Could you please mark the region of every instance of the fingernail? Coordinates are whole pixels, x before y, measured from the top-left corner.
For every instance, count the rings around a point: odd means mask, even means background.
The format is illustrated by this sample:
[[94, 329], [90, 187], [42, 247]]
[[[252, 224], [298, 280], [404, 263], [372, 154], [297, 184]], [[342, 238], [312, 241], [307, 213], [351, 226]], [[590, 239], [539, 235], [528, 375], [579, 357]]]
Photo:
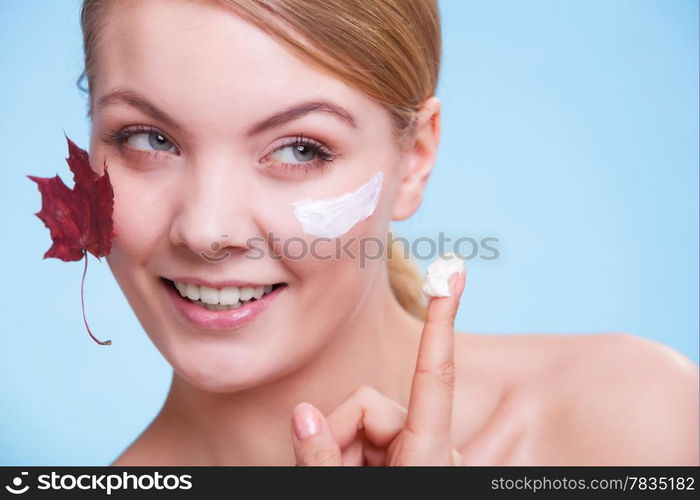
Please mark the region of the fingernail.
[[313, 407], [307, 403], [301, 403], [294, 409], [293, 422], [296, 437], [301, 440], [306, 439], [317, 434], [320, 430], [320, 421]]

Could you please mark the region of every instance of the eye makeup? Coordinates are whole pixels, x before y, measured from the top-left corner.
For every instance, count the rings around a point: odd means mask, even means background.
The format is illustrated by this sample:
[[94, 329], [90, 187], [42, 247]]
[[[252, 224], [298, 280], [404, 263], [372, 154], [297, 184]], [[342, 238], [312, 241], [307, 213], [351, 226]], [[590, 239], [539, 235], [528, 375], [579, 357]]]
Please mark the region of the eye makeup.
[[137, 126], [120, 129], [113, 129], [103, 136], [102, 139], [105, 143], [115, 146], [123, 156], [135, 155], [137, 157], [152, 159], [155, 161], [166, 161], [171, 159], [172, 153], [179, 157], [179, 153], [174, 153], [167, 151], [152, 151], [140, 149], [126, 145], [127, 141], [133, 136], [140, 135], [146, 135], [159, 137], [175, 146], [174, 142], [156, 128], [148, 126]]
[[[340, 155], [318, 140], [308, 137], [302, 132], [293, 137], [282, 139], [273, 144], [272, 150], [259, 161], [261, 168], [265, 171], [275, 176], [300, 179], [305, 177], [311, 173], [321, 173], [325, 168], [333, 163]], [[132, 136], [145, 135], [149, 137], [157, 137], [162, 141], [170, 143], [177, 151], [177, 145], [155, 127], [143, 126], [112, 130], [103, 136], [102, 140], [106, 143], [117, 147], [122, 156], [131, 156], [137, 158], [145, 158], [155, 161], [166, 161], [171, 160], [173, 155], [180, 156], [179, 152], [165, 150], [161, 151], [142, 149], [126, 144]]]
[[[272, 174], [278, 174], [280, 170], [287, 175], [303, 178], [312, 173], [320, 173], [334, 162], [340, 155], [318, 140], [305, 136], [303, 132], [292, 138], [287, 138], [273, 144], [271, 152], [266, 154], [260, 161], [261, 167]], [[300, 159], [298, 155], [307, 155], [311, 154], [313, 158], [309, 160]], [[286, 150], [290, 152], [286, 155], [281, 155]], [[300, 160], [299, 163], [292, 160]]]

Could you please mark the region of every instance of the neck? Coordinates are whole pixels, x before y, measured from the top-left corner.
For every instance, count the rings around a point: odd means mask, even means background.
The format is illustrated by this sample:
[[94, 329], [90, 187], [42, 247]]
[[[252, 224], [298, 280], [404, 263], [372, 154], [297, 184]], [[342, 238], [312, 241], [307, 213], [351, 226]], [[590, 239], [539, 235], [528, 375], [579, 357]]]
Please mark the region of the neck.
[[423, 322], [409, 315], [396, 301], [385, 274], [378, 276], [378, 286], [373, 286], [359, 311], [313, 360], [287, 376], [262, 385], [233, 393], [213, 393], [195, 387], [174, 372], [168, 397], [152, 427], [159, 429], [161, 448], [171, 450], [172, 458], [188, 464], [251, 465], [291, 465], [295, 464], [291, 434], [291, 419], [293, 407], [302, 400], [313, 404], [326, 415], [356, 389], [364, 385], [371, 386], [406, 408]]

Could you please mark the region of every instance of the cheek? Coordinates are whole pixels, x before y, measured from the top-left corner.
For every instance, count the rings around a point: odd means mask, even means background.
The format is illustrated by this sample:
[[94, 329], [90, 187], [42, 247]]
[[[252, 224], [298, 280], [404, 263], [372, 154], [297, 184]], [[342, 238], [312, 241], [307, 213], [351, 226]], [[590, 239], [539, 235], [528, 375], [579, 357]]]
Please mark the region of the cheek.
[[[386, 230], [388, 222], [385, 209], [378, 206], [373, 216], [360, 222], [345, 234], [337, 238], [322, 238], [304, 233], [301, 223], [294, 217], [293, 209], [290, 205], [285, 211], [283, 206], [269, 216], [264, 225], [274, 234], [263, 244], [270, 244], [265, 249], [265, 259], [277, 259], [290, 274], [295, 296], [300, 307], [297, 312], [308, 319], [302, 322], [318, 325], [328, 323], [335, 326], [352, 314], [374, 283], [378, 270], [386, 262]], [[311, 320], [311, 316], [324, 318]]]
[[167, 234], [169, 217], [173, 210], [172, 203], [174, 198], [164, 183], [150, 182], [142, 177], [133, 176], [123, 170], [111, 174], [114, 191], [114, 223], [116, 235], [114, 246], [116, 252], [132, 261], [137, 261], [145, 259], [163, 236]]
[[[361, 286], [369, 280], [367, 274], [375, 268], [374, 263], [385, 260], [387, 248], [387, 232], [396, 181], [391, 173], [394, 166], [387, 157], [384, 162], [387, 167], [380, 185], [379, 197], [362, 195], [363, 192], [371, 193], [376, 191], [357, 188], [361, 202], [375, 200], [373, 213], [367, 218], [361, 219], [337, 237], [317, 236], [306, 232], [309, 228], [295, 216], [295, 205], [304, 200], [312, 200], [311, 205], [316, 205], [316, 200], [331, 200], [329, 216], [323, 220], [354, 220], [352, 213], [365, 213], [362, 209], [358, 211], [357, 204], [347, 201], [344, 195], [324, 196], [324, 192], [338, 192], [349, 186], [372, 186], [373, 180], [377, 180], [377, 172], [364, 172], [355, 164], [353, 176], [338, 176], [334, 182], [320, 182], [311, 189], [305, 190], [304, 196], [293, 190], [278, 190], [274, 192], [265, 192], [264, 200], [271, 200], [264, 206], [266, 212], [260, 212], [262, 225], [267, 231], [265, 242], [260, 240], [258, 254], [280, 260], [293, 274], [307, 282], [323, 282], [325, 287], [330, 283], [343, 283], [342, 290], [352, 283]], [[339, 206], [332, 201], [345, 199]], [[346, 212], [343, 207], [350, 207]]]

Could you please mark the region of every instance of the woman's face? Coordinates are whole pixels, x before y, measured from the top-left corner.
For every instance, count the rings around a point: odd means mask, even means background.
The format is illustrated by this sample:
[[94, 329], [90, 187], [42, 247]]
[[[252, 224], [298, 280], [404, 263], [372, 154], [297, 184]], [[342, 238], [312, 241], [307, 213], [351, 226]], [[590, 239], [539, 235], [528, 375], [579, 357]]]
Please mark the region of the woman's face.
[[[115, 193], [114, 220], [117, 235], [107, 262], [149, 337], [178, 373], [198, 386], [217, 391], [240, 389], [279, 377], [312, 360], [315, 353], [330, 342], [365, 301], [385, 260], [381, 258], [364, 262], [337, 251], [355, 237], [347, 249], [358, 257], [361, 237], [385, 239], [403, 156], [393, 143], [389, 113], [364, 95], [302, 61], [261, 31], [219, 7], [203, 3], [151, 0], [113, 4], [99, 41], [92, 95], [94, 106], [90, 156], [93, 168], [99, 171], [105, 158]], [[316, 241], [313, 255], [309, 254], [313, 237], [305, 232], [293, 213], [292, 202], [338, 196], [355, 190], [383, 171], [383, 189], [373, 216], [360, 222], [337, 241]], [[272, 292], [254, 301], [248, 301], [231, 312], [210, 310], [182, 297], [171, 281], [180, 281], [183, 292], [209, 301], [248, 293], [244, 284]], [[208, 282], [214, 290], [193, 286]]]

